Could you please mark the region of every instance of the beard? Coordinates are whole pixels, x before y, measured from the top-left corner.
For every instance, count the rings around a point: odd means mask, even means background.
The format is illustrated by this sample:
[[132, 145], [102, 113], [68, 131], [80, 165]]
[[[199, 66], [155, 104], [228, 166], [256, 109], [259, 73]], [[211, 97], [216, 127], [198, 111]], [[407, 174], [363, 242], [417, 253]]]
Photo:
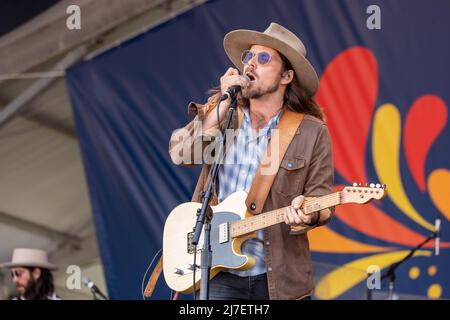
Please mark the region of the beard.
[[243, 90], [242, 93], [243, 98], [248, 99], [257, 99], [277, 91], [279, 86], [278, 82], [273, 84], [267, 88], [260, 88], [262, 87], [252, 89], [251, 87], [246, 90]]
[[30, 300], [31, 300], [35, 299], [37, 292], [37, 284], [33, 277], [31, 277], [28, 283], [24, 288], [24, 292], [22, 295], [25, 299]]

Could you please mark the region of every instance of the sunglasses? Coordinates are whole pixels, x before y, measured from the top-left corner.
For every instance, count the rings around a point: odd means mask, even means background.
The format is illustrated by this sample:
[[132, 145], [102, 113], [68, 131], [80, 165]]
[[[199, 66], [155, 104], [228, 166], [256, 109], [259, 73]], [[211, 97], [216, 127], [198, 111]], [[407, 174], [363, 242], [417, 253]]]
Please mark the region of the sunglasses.
[[19, 271], [11, 271], [11, 277], [13, 278], [15, 277], [20, 278], [22, 276], [23, 272]]
[[256, 55], [258, 64], [263, 65], [264, 65], [270, 62], [272, 57], [270, 53], [263, 51], [256, 54], [253, 52], [249, 50], [245, 50], [242, 54], [241, 56], [241, 60], [244, 65], [248, 64], [252, 58]]

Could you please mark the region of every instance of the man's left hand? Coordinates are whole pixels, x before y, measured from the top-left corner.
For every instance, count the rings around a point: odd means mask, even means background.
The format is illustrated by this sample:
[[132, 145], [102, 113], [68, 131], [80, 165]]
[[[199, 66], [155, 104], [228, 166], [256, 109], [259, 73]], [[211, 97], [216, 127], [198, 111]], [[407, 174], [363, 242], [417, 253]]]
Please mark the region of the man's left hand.
[[284, 215], [284, 219], [285, 223], [291, 226], [301, 226], [306, 227], [316, 224], [320, 215], [317, 211], [307, 215], [300, 208], [304, 201], [305, 197], [301, 195], [292, 200], [291, 206], [287, 207]]

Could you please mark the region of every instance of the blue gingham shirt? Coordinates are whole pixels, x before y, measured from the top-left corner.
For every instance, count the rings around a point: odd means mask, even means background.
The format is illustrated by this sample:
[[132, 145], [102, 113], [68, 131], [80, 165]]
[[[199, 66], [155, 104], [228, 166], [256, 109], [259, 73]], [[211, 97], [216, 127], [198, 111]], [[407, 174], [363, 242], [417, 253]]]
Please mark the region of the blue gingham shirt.
[[[255, 175], [268, 144], [272, 131], [278, 123], [281, 114], [281, 110], [269, 120], [265, 127], [260, 129], [255, 137], [251, 127], [251, 123], [248, 108], [243, 108], [244, 118], [240, 130], [229, 149], [219, 170], [219, 183], [218, 198], [220, 202], [233, 193], [239, 191], [249, 191]], [[229, 272], [243, 277], [250, 276], [255, 276], [266, 272], [265, 263], [263, 230], [258, 230], [256, 238], [250, 239], [244, 242], [242, 246], [242, 250], [243, 254], [252, 255], [256, 260], [256, 264], [251, 268], [243, 271], [233, 270], [226, 270]]]

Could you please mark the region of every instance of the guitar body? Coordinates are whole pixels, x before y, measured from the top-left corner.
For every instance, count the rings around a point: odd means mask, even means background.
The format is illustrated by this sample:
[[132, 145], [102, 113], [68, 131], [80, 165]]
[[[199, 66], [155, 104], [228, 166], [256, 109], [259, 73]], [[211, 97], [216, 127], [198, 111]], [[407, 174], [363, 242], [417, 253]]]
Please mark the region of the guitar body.
[[[201, 208], [201, 203], [189, 202], [180, 205], [173, 209], [166, 221], [164, 229], [163, 240], [163, 269], [165, 280], [170, 288], [178, 292], [191, 293], [194, 287], [193, 280], [193, 271], [191, 266], [194, 262], [194, 256], [193, 247], [190, 245], [189, 236], [193, 234], [193, 228], [197, 219], [197, 210]], [[224, 269], [230, 269], [245, 270], [251, 267], [255, 264], [254, 258], [242, 254], [241, 250], [241, 246], [244, 241], [257, 236], [254, 232], [243, 236], [232, 239], [229, 236], [227, 241], [220, 237], [220, 226], [235, 221], [244, 219], [253, 216], [247, 211], [245, 200], [247, 196], [247, 192], [235, 192], [218, 205], [212, 207], [213, 213], [213, 218], [211, 222], [211, 233], [210, 240], [212, 253], [212, 265], [210, 275], [210, 280], [219, 272]], [[200, 250], [203, 248], [203, 231], [197, 246], [196, 259], [196, 264], [200, 266], [201, 258]], [[201, 276], [201, 271], [197, 267], [195, 277], [195, 290], [199, 288]]]
[[[284, 223], [284, 216], [287, 207], [275, 209], [255, 216], [248, 212], [245, 203], [247, 192], [235, 192], [216, 206], [212, 207], [213, 214], [210, 239], [212, 254], [212, 265], [210, 275], [211, 280], [220, 271], [226, 269], [246, 270], [255, 264], [255, 258], [241, 254], [242, 243], [248, 239], [256, 237], [256, 231], [280, 223]], [[195, 287], [193, 281], [193, 272], [194, 254], [196, 258], [196, 264], [200, 266], [201, 258], [200, 251], [203, 247], [203, 232], [200, 237], [196, 252], [192, 246], [193, 228], [197, 219], [197, 210], [201, 208], [201, 203], [189, 202], [177, 206], [169, 215], [165, 224], [163, 238], [163, 268], [165, 280], [170, 288], [178, 292], [189, 293], [199, 288], [201, 276], [200, 268], [196, 268], [195, 279]], [[364, 186], [355, 184], [346, 187], [341, 191], [320, 197], [310, 199], [306, 198], [301, 207], [303, 214], [307, 215], [320, 210], [342, 204], [349, 203], [364, 204], [374, 199], [381, 200], [387, 195], [385, 185], [373, 184]], [[307, 226], [300, 226], [303, 230], [307, 230]]]

